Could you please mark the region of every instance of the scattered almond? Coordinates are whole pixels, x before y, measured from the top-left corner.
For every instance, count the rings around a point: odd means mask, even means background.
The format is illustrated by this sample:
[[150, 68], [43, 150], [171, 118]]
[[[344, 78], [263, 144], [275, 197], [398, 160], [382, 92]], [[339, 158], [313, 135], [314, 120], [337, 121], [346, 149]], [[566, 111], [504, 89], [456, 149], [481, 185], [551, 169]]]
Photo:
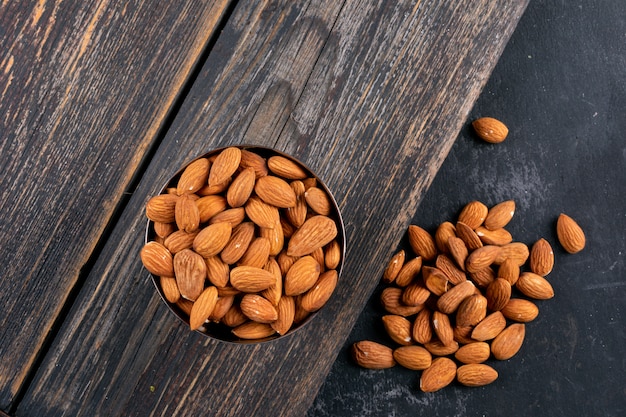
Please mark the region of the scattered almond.
[[556, 227], [558, 240], [563, 248], [569, 253], [573, 254], [581, 251], [585, 246], [586, 240], [585, 235], [581, 227], [568, 215], [561, 213], [558, 218]]
[[503, 142], [506, 138], [508, 134], [508, 128], [500, 121], [491, 117], [483, 117], [473, 121], [472, 125], [477, 135], [484, 141], [495, 144]]

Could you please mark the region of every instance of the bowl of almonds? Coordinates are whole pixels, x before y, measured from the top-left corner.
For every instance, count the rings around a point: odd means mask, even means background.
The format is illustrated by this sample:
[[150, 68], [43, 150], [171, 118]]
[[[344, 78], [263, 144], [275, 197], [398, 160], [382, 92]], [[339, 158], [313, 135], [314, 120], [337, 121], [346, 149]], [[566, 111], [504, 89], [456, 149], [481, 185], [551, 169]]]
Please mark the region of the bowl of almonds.
[[140, 252], [141, 259], [162, 299], [169, 309], [192, 330], [221, 341], [239, 343], [255, 343], [272, 340], [291, 334], [308, 323], [332, 296], [342, 270], [345, 252], [345, 232], [340, 210], [330, 190], [309, 168], [291, 156], [273, 149], [257, 146], [232, 146], [211, 151], [184, 165], [164, 186], [158, 194], [149, 198], [144, 209], [148, 219], [144, 245]]

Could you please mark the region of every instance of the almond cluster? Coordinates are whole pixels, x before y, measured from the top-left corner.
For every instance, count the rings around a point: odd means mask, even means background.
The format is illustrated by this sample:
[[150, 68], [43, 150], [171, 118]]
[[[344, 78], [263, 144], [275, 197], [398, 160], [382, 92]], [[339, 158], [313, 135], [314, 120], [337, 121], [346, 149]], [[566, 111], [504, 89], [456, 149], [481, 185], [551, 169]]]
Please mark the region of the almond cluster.
[[188, 165], [162, 194], [152, 197], [146, 204], [146, 214], [153, 224], [154, 238], [142, 248], [140, 254], [144, 267], [153, 274], [166, 300], [188, 320], [191, 329], [211, 333], [228, 331], [237, 338], [249, 340], [283, 335], [325, 304], [335, 289], [343, 249], [338, 238], [338, 216], [330, 196], [307, 169], [288, 157], [276, 154], [266, 157], [250, 149], [230, 147], [210, 156], [197, 159]]
[[[422, 371], [419, 388], [425, 392], [434, 392], [456, 381], [467, 386], [482, 386], [497, 380], [498, 372], [485, 362], [489, 359], [504, 360], [512, 358], [521, 348], [526, 332], [525, 324], [535, 319], [539, 312], [536, 300], [547, 300], [554, 296], [553, 288], [545, 277], [551, 272], [554, 264], [554, 255], [550, 243], [541, 237], [530, 248], [522, 242], [514, 241], [512, 235], [505, 228], [514, 215], [515, 203], [509, 199], [490, 208], [478, 201], [472, 201], [463, 208], [455, 224], [447, 220], [437, 228], [434, 236], [419, 226], [411, 225], [408, 230], [409, 243], [413, 253], [408, 255], [403, 249], [394, 255], [384, 272], [382, 280], [386, 285], [381, 294], [381, 303], [388, 314], [381, 318], [390, 339], [397, 345], [392, 348], [376, 342], [364, 340], [352, 345], [352, 357], [362, 367], [373, 369], [388, 368], [398, 364], [409, 369]], [[584, 247], [584, 233], [571, 218], [561, 214], [557, 227], [560, 243], [572, 253]]]

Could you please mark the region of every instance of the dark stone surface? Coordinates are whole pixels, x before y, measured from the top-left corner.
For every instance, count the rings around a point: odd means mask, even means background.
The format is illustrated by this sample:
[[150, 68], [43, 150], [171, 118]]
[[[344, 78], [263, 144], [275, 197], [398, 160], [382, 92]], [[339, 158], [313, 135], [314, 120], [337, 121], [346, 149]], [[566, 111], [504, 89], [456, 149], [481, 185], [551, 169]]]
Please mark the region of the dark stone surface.
[[[511, 198], [517, 203], [516, 214], [508, 228], [516, 240], [529, 244], [544, 236], [552, 245], [556, 260], [554, 270], [548, 277], [556, 292], [554, 299], [538, 302], [540, 313], [537, 319], [527, 325], [525, 341], [519, 353], [508, 361], [488, 361], [500, 373], [497, 382], [481, 388], [465, 388], [456, 383], [436, 393], [424, 394], [419, 389], [419, 373], [397, 367], [377, 372], [358, 368], [349, 357], [349, 345], [359, 340], [370, 339], [394, 346], [385, 334], [380, 318], [384, 313], [378, 304], [379, 287], [367, 304], [307, 416], [401, 416], [405, 415], [452, 416], [542, 415], [557, 416], [626, 416], [626, 344], [624, 316], [626, 309], [625, 255], [626, 251], [626, 58], [626, 2], [615, 0], [578, 1], [566, 2], [532, 1], [482, 94], [469, 115], [467, 123], [411, 222], [432, 231], [443, 221], [455, 219], [464, 204], [476, 198], [489, 206]], [[587, 245], [584, 251], [570, 256], [558, 245], [554, 222], [561, 211], [575, 218], [586, 232]], [[492, 145], [479, 141], [473, 133], [469, 121], [482, 116], [493, 116], [505, 122], [511, 131], [503, 144]]]

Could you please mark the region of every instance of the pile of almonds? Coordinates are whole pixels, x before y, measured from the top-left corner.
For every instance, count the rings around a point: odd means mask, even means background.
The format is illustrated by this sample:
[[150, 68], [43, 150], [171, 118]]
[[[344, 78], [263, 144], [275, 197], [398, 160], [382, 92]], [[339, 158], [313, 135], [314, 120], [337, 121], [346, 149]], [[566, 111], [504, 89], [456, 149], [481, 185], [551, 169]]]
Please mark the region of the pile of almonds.
[[343, 255], [343, 242], [338, 235], [339, 216], [328, 194], [311, 172], [290, 158], [265, 149], [229, 147], [189, 163], [161, 194], [150, 198], [146, 206], [146, 214], [153, 224], [155, 237], [142, 248], [140, 254], [144, 266], [153, 275], [166, 300], [188, 320], [191, 330], [199, 330], [209, 334], [231, 334], [240, 339], [261, 339], [285, 334], [325, 304], [334, 291], [338, 277], [337, 269]]
[[[545, 300], [554, 297], [553, 288], [545, 277], [551, 272], [554, 264], [554, 254], [548, 241], [541, 238], [530, 247], [515, 240], [505, 228], [514, 215], [515, 203], [509, 199], [490, 208], [478, 201], [469, 202], [461, 211], [455, 224], [448, 221], [441, 224], [433, 235], [419, 226], [411, 225], [408, 230], [409, 243], [414, 256], [407, 255], [403, 249], [394, 255], [385, 270], [382, 280], [386, 286], [381, 293], [381, 303], [388, 314], [381, 318], [389, 338], [397, 345], [393, 348], [368, 340], [356, 342], [352, 347], [353, 359], [362, 367], [373, 369], [385, 369], [398, 364], [409, 369], [421, 371], [420, 389], [425, 392], [434, 392], [456, 381], [465, 386], [483, 386], [496, 380], [499, 374], [493, 367], [485, 363], [488, 359], [507, 360], [513, 357], [521, 347], [525, 337], [527, 323], [535, 319], [539, 312], [536, 300]], [[561, 214], [557, 222], [557, 236], [564, 249], [572, 254], [582, 250], [585, 244], [585, 236], [580, 227], [568, 216]]]

